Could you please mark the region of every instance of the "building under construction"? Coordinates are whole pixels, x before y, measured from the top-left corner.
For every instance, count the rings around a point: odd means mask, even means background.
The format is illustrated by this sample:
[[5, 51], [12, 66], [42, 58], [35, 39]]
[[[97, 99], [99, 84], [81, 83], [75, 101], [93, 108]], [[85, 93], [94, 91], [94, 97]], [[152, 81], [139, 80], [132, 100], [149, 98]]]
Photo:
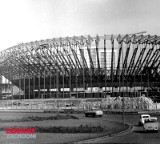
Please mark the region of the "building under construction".
[[[60, 38], [56, 38], [37, 41], [26, 43], [22, 43], [0, 52], [0, 75], [9, 80], [8, 85], [10, 85], [11, 93], [11, 99], [26, 99], [49, 98], [68, 98], [72, 97], [81, 98], [86, 98], [90, 97], [94, 98], [110, 96], [128, 96], [133, 97], [143, 95], [157, 99], [159, 95], [160, 81], [160, 73], [159, 75], [160, 67], [160, 37], [156, 35], [147, 35], [144, 33], [138, 33], [136, 34], [95, 36], [95, 37], [89, 36], [79, 36]], [[16, 95], [13, 94], [13, 85], [18, 87], [22, 92]]]

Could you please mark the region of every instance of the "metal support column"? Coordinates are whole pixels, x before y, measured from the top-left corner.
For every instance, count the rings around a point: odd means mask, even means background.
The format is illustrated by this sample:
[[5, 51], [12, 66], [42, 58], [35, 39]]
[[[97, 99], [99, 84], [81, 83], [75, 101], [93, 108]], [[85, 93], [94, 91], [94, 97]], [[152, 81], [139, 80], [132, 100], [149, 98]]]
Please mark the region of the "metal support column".
[[106, 95], [107, 87], [106, 89], [107, 85], [106, 80], [107, 80], [106, 67], [106, 34], [104, 37], [104, 66], [105, 80], [105, 98], [107, 94]]
[[115, 56], [114, 55], [114, 41], [113, 36], [112, 34], [111, 39], [112, 50], [111, 63], [111, 75], [112, 89], [112, 97], [113, 95], [113, 60]]

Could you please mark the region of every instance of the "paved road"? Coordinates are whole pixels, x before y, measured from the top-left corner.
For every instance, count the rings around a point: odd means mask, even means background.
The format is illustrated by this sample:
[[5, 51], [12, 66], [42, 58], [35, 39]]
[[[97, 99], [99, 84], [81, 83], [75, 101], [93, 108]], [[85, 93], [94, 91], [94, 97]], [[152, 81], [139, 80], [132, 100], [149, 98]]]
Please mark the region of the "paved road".
[[[115, 144], [160, 144], [160, 130], [158, 133], [154, 132], [144, 132], [142, 126], [139, 126], [137, 125], [139, 117], [138, 115], [129, 115], [127, 116], [126, 117], [126, 122], [133, 126], [133, 128], [128, 132], [121, 135], [119, 135], [112, 137], [106, 137], [99, 139], [92, 140], [84, 142], [81, 143], [98, 143]], [[116, 118], [113, 120], [118, 120], [119, 116], [115, 115], [112, 117]], [[156, 118], [157, 116], [160, 123], [160, 116], [158, 115], [156, 115]]]
[[97, 139], [99, 140], [93, 140], [85, 142], [87, 143], [97, 143], [114, 144], [160, 144], [160, 132], [156, 133], [157, 132], [144, 132], [141, 126], [135, 126], [137, 125], [133, 126], [132, 130], [124, 134], [115, 136], [116, 137], [110, 137], [102, 138], [101, 140]]
[[131, 132], [128, 133], [123, 135], [114, 137], [112, 138], [107, 138], [109, 139], [99, 141], [98, 143], [115, 143], [119, 144], [117, 143], [124, 144], [122, 143], [127, 144], [125, 143], [132, 144], [137, 144], [141, 143], [146, 144], [159, 144], [160, 142], [160, 131], [159, 133], [151, 132], [147, 132], [147, 133], [143, 131], [142, 127], [136, 126], [134, 126]]

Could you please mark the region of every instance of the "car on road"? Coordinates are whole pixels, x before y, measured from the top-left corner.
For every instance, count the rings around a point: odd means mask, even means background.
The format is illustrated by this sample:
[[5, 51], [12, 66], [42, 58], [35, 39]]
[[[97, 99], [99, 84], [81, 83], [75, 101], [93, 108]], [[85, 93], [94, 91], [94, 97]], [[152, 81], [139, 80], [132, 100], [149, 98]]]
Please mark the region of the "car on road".
[[59, 108], [60, 112], [69, 113], [73, 113], [77, 111], [78, 111], [78, 106], [74, 104], [70, 103], [67, 103], [63, 106], [62, 106]]
[[139, 125], [143, 125], [145, 123], [145, 119], [151, 118], [150, 117], [150, 115], [148, 114], [141, 114], [140, 117], [139, 121]]
[[147, 119], [145, 119], [145, 123], [143, 125], [143, 130], [146, 131], [152, 131], [150, 130], [154, 131], [157, 131], [158, 133], [159, 127], [159, 122], [158, 122], [156, 117], [151, 117]]
[[100, 109], [96, 108], [92, 108], [89, 110], [85, 111], [85, 115], [86, 117], [91, 116], [96, 117], [97, 116], [102, 117], [103, 113], [104, 112]]

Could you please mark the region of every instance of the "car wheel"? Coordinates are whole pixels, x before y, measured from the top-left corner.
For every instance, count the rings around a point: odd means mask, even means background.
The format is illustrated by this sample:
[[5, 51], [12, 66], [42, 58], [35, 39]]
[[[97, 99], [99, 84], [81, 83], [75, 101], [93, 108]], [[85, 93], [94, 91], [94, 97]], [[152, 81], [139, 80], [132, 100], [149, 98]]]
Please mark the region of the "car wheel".
[[102, 117], [102, 115], [99, 115], [99, 117]]
[[88, 117], [88, 114], [85, 114], [86, 117]]
[[95, 115], [97, 114], [92, 114], [93, 117], [97, 116]]

